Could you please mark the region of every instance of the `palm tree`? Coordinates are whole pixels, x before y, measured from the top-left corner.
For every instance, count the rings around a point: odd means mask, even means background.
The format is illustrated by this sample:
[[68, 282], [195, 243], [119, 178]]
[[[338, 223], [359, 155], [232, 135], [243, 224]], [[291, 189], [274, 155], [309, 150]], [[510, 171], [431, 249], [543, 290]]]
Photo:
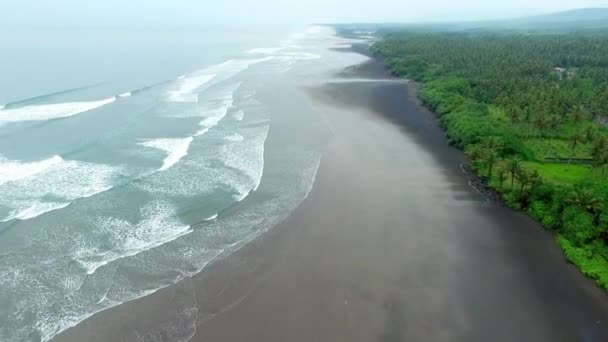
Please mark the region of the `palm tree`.
[[505, 170], [511, 174], [511, 190], [513, 190], [514, 184], [515, 175], [521, 170], [522, 161], [516, 157], [508, 160], [505, 166]]
[[577, 124], [585, 120], [588, 116], [588, 112], [585, 108], [584, 106], [580, 105], [581, 106], [576, 106], [570, 116], [571, 116], [572, 121], [576, 124]]
[[608, 150], [608, 136], [604, 135], [602, 136], [596, 137], [596, 138], [593, 143], [593, 145], [592, 152], [595, 153]]
[[499, 183], [500, 189], [504, 188], [503, 187], [504, 182], [507, 178], [507, 170], [506, 170], [503, 168], [502, 168], [498, 171], [497, 176]]
[[595, 194], [589, 189], [580, 187], [575, 189], [566, 197], [565, 202], [570, 205], [576, 206], [580, 208], [589, 212], [594, 213], [599, 211], [603, 208], [603, 204], [601, 199], [595, 196]]
[[538, 130], [538, 138], [540, 138], [544, 135], [544, 131], [548, 128], [550, 127], [550, 118], [544, 115], [540, 115], [535, 119], [534, 124]]
[[576, 147], [581, 143], [585, 141], [584, 133], [583, 135], [582, 132], [577, 132], [579, 133], [575, 133], [571, 138], [571, 156], [569, 162], [570, 163], [575, 155]]
[[518, 111], [514, 109], [509, 109], [511, 110], [507, 110], [506, 114], [512, 123], [516, 123], [520, 121], [520, 115]]
[[521, 186], [520, 194], [522, 197], [526, 186], [530, 183], [530, 175], [527, 171], [522, 168], [520, 168], [516, 174], [516, 176]]
[[493, 169], [496, 164], [498, 161], [498, 152], [494, 149], [484, 149], [484, 160], [488, 168], [488, 180], [490, 180], [491, 181]]
[[486, 137], [481, 140], [481, 144], [482, 148], [486, 149], [497, 150], [501, 149], [502, 145], [502, 141], [498, 137], [492, 136], [488, 136], [490, 137]]
[[465, 153], [469, 159], [473, 162], [477, 161], [483, 157], [483, 152], [482, 148], [478, 145], [473, 145], [467, 149]]
[[608, 166], [608, 150], [600, 150], [596, 151], [593, 151], [593, 166], [594, 166], [601, 169], [602, 171], [602, 176], [606, 175], [605, 174], [606, 169]]
[[608, 166], [608, 136], [599, 136], [594, 140], [591, 153], [593, 157], [593, 164], [594, 166], [602, 169], [602, 177], [605, 173], [606, 169]]
[[543, 181], [542, 177], [538, 171], [539, 170], [535, 170], [530, 174], [529, 178], [530, 190], [532, 190], [541, 185]]
[[548, 127], [552, 132], [556, 131], [559, 127], [561, 123], [561, 118], [560, 120], [559, 116], [553, 115], [547, 118], [548, 123]]
[[592, 141], [595, 139], [596, 133], [595, 127], [592, 125], [590, 125], [586, 127], [583, 133], [583, 134], [585, 141]]

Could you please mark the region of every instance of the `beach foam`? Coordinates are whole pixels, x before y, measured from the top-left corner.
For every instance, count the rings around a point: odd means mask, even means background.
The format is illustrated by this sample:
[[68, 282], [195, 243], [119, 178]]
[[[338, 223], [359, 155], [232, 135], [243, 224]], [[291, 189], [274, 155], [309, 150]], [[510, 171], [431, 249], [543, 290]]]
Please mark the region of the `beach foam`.
[[174, 207], [166, 203], [157, 201], [147, 204], [142, 208], [140, 214], [141, 218], [139, 222], [134, 223], [124, 219], [110, 216], [97, 218], [94, 223], [96, 229], [90, 242], [76, 251], [74, 259], [80, 263], [89, 275], [93, 274], [99, 268], [119, 259], [130, 257], [167, 243], [192, 232], [190, 226], [183, 224], [176, 219], [176, 211]]
[[246, 134], [246, 138], [240, 141], [235, 141], [222, 147], [222, 153], [221, 151], [222, 160], [227, 167], [239, 171], [241, 177], [235, 179], [229, 184], [237, 193], [235, 199], [240, 202], [249, 195], [252, 191], [256, 191], [260, 184], [263, 175], [264, 167], [264, 146], [270, 127], [266, 126], [255, 128], [250, 134]]
[[234, 94], [240, 86], [240, 82], [225, 90], [225, 92], [216, 98], [208, 101], [202, 106], [203, 110], [204, 119], [199, 122], [200, 129], [194, 136], [199, 136], [203, 135], [218, 124], [228, 113], [229, 109], [234, 105]]
[[0, 110], [0, 125], [10, 123], [30, 121], [44, 121], [68, 117], [93, 110], [113, 102], [117, 99], [113, 97], [97, 101], [81, 102], [74, 102], [38, 105], [33, 105], [15, 108], [5, 109]]
[[217, 76], [212, 73], [204, 73], [202, 74], [195, 75], [184, 77], [179, 79], [177, 89], [169, 91], [169, 100], [173, 102], [198, 102], [198, 95], [194, 92], [203, 86], [203, 85], [207, 84]]
[[52, 157], [41, 161], [33, 162], [27, 162], [13, 161], [0, 157], [0, 185], [36, 175], [37, 174], [43, 172], [49, 168], [63, 162], [63, 159], [59, 156], [56, 155]]
[[120, 98], [124, 98], [132, 96], [132, 93], [130, 92], [125, 92], [127, 93], [119, 94], [118, 97]]
[[170, 138], [154, 139], [139, 143], [142, 146], [157, 149], [167, 153], [167, 157], [163, 160], [163, 164], [158, 171], [164, 171], [172, 167], [188, 154], [189, 147], [193, 140], [193, 137], [187, 137], [185, 138]]
[[5, 222], [15, 219], [30, 219], [51, 211], [64, 208], [76, 199], [89, 197], [111, 189], [115, 184], [115, 178], [122, 172], [121, 168], [100, 164], [79, 161], [65, 160], [53, 156], [44, 166], [30, 167], [31, 174], [25, 177], [8, 182], [0, 185], [0, 207], [8, 209], [10, 213], [0, 222]]
[[285, 48], [281, 47], [274, 47], [272, 48], [257, 48], [251, 49], [246, 51], [246, 53], [251, 54], [273, 55], [278, 53]]
[[219, 216], [219, 214], [216, 214], [212, 216], [205, 219], [204, 221], [212, 221], [216, 220]]
[[263, 57], [265, 58], [253, 59], [232, 59], [219, 64], [208, 67], [191, 74], [180, 76], [177, 81], [177, 89], [168, 90], [168, 99], [172, 102], [198, 102], [198, 93], [207, 88], [213, 85], [226, 80], [244, 71], [253, 65], [267, 61], [272, 60], [274, 56]]
[[242, 121], [244, 118], [244, 112], [241, 110], [239, 110], [234, 113], [234, 119], [238, 121]]
[[237, 133], [233, 133], [233, 134], [226, 136], [224, 139], [228, 141], [235, 142], [241, 142], [245, 139], [244, 138], [241, 134]]
[[11, 212], [2, 222], [6, 222], [14, 219], [25, 220], [31, 219], [51, 211], [57, 210], [65, 208], [70, 205], [70, 202], [45, 202], [39, 201], [33, 200], [35, 201], [29, 201], [25, 204], [23, 209], [16, 209]]

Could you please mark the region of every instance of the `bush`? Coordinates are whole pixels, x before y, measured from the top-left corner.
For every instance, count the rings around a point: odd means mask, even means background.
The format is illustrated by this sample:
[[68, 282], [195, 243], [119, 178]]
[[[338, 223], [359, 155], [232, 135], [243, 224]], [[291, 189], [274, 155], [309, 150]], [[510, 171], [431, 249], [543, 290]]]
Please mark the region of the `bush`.
[[575, 206], [570, 206], [565, 209], [562, 215], [563, 227], [562, 231], [564, 236], [571, 241], [577, 246], [582, 246], [598, 237], [598, 227], [594, 225], [594, 220], [593, 215]]

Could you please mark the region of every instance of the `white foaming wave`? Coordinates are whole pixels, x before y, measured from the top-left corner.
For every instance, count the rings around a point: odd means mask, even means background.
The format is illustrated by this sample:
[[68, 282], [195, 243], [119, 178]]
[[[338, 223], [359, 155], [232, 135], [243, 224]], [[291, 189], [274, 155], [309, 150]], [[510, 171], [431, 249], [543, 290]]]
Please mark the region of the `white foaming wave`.
[[250, 54], [254, 54], [271, 55], [276, 54], [285, 48], [281, 47], [274, 47], [272, 48], [254, 48], [246, 51], [246, 53]]
[[253, 48], [245, 52], [249, 54], [266, 55], [273, 55], [273, 57], [278, 57], [279, 60], [310, 60], [319, 59], [322, 57], [320, 55], [312, 53], [299, 51], [295, 52], [292, 50], [299, 50], [302, 48], [299, 46], [295, 46], [287, 44], [282, 47], [266, 48]]
[[72, 116], [92, 110], [113, 102], [117, 99], [114, 97], [97, 101], [81, 102], [74, 102], [38, 105], [33, 105], [10, 109], [2, 109], [0, 112], [0, 125], [10, 123], [29, 121], [44, 121]]
[[245, 139], [244, 138], [241, 134], [235, 133], [230, 135], [229, 135], [224, 138], [225, 140], [233, 142], [241, 142]]
[[320, 59], [322, 57], [321, 55], [307, 52], [287, 52], [289, 53], [284, 53], [276, 57], [278, 60], [285, 63], [289, 68], [294, 64], [299, 61], [307, 61]]
[[199, 123], [200, 129], [194, 136], [199, 136], [203, 135], [218, 124], [228, 113], [229, 109], [234, 105], [234, 94], [238, 89], [242, 83], [238, 83], [226, 90], [226, 93], [210, 101], [203, 106], [204, 119]]
[[221, 154], [223, 162], [226, 166], [239, 171], [245, 177], [241, 181], [230, 184], [237, 192], [235, 200], [241, 201], [247, 197], [252, 191], [257, 191], [260, 185], [264, 169], [264, 151], [265, 143], [270, 127], [271, 126], [263, 126], [258, 132], [247, 139], [240, 142], [236, 142], [223, 146]]
[[167, 153], [167, 157], [163, 160], [163, 164], [158, 171], [164, 171], [168, 169], [180, 161], [184, 157], [188, 154], [189, 147], [193, 140], [193, 137], [188, 137], [184, 138], [170, 138], [154, 139], [139, 143], [142, 146], [157, 149], [163, 151]]
[[244, 112], [241, 110], [239, 110], [234, 113], [234, 119], [238, 121], [242, 121], [244, 118]]
[[205, 219], [204, 221], [213, 221], [217, 220], [217, 219], [219, 216], [219, 214], [216, 214], [212, 216]]
[[3, 110], [5, 107], [5, 105], [0, 105], [0, 110]]
[[5, 222], [15, 219], [30, 219], [51, 211], [65, 208], [74, 200], [81, 198], [86, 198], [111, 189], [115, 184], [115, 178], [122, 173], [122, 168], [107, 165], [78, 161], [59, 159], [42, 171], [24, 178], [0, 185], [0, 206], [11, 210], [8, 216], [0, 221]]
[[[42, 341], [47, 341], [66, 329], [74, 326], [97, 313], [127, 302], [152, 294], [185, 278], [198, 273], [214, 261], [233, 253], [286, 218], [309, 194], [319, 165], [320, 156], [316, 156], [316, 161], [311, 165], [299, 165], [293, 169], [303, 173], [300, 179], [280, 187], [288, 192], [279, 191], [273, 199], [257, 203], [252, 207], [240, 211], [234, 216], [228, 215], [220, 220], [206, 223], [210, 227], [192, 231], [189, 236], [178, 241], [174, 254], [191, 267], [184, 269], [171, 266], [170, 271], [176, 270], [177, 275], [169, 281], [157, 283], [145, 290], [140, 290], [121, 286], [124, 282], [119, 278], [107, 277], [101, 269], [93, 275], [81, 277], [96, 285], [95, 294], [80, 290], [68, 296], [49, 291], [44, 283], [37, 282], [31, 295], [12, 309], [9, 323], [16, 323], [20, 316], [33, 313], [35, 321], [11, 335], [9, 340], [27, 340], [37, 329]], [[22, 287], [29, 284], [24, 281], [29, 272], [21, 267], [17, 268], [10, 266], [17, 264], [8, 262], [8, 267], [0, 269], [0, 285], [9, 288]], [[206, 242], [213, 238], [214, 232], [221, 232], [222, 243], [216, 247], [206, 248]], [[45, 266], [38, 274], [42, 273], [41, 277], [51, 276], [61, 282], [60, 274]], [[82, 251], [83, 262], [93, 261], [99, 251], [93, 249], [93, 253]], [[70, 287], [78, 286], [83, 280], [70, 281]], [[158, 204], [153, 204], [150, 211], [159, 213]], [[171, 255], [159, 250], [163, 260]], [[183, 265], [183, 262], [166, 264]], [[138, 224], [134, 223], [128, 226], [133, 227]], [[161, 209], [168, 206], [161, 204]], [[56, 308], [61, 308], [59, 313]]]
[[56, 155], [52, 157], [41, 161], [33, 162], [27, 162], [13, 161], [0, 157], [0, 185], [10, 182], [33, 176], [46, 170], [51, 167], [63, 162], [63, 160], [60, 156]]
[[26, 204], [24, 209], [17, 210], [13, 210], [2, 222], [7, 222], [14, 219], [25, 220], [31, 219], [41, 215], [48, 212], [65, 208], [71, 204], [71, 202], [50, 202], [34, 201]]
[[269, 56], [264, 58], [252, 59], [232, 59], [220, 64], [209, 67], [205, 71], [209, 73], [215, 73], [222, 74], [224, 80], [235, 75], [243, 71], [256, 64], [268, 61], [273, 59], [275, 57]]
[[117, 260], [134, 256], [143, 252], [160, 246], [192, 232], [191, 227], [182, 223], [176, 219], [176, 210], [173, 206], [163, 202], [157, 201], [146, 204], [140, 211], [141, 217], [139, 222], [133, 223], [125, 219], [114, 217], [100, 217], [94, 221], [96, 240], [104, 242], [102, 247], [93, 242], [85, 247], [81, 247], [76, 251], [74, 259], [79, 262], [89, 275], [94, 274], [99, 268]]
[[126, 92], [122, 94], [119, 94], [118, 97], [120, 98], [124, 98], [132, 96], [132, 92]]
[[272, 60], [273, 56], [256, 59], [232, 59], [216, 65], [205, 68], [188, 76], [185, 75], [178, 78], [178, 89], [169, 91], [169, 100], [173, 102], [198, 102], [198, 97], [197, 92], [204, 86], [208, 87], [214, 84], [228, 79], [244, 71], [253, 65], [267, 61]]
[[198, 96], [194, 92], [201, 87], [206, 84], [207, 84], [217, 76], [214, 74], [201, 74], [199, 75], [195, 75], [188, 77], [184, 77], [179, 79], [178, 89], [169, 91], [169, 100], [173, 102], [198, 102]]
[[201, 136], [208, 132], [213, 127], [217, 126], [223, 117], [224, 116], [217, 116], [213, 117], [209, 117], [202, 120], [198, 125], [202, 128], [196, 132], [194, 136]]

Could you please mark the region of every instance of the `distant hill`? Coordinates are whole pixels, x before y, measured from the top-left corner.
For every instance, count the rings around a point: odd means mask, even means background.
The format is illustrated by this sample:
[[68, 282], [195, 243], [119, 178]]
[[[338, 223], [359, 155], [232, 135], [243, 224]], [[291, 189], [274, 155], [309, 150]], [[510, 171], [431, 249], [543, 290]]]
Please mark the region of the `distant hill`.
[[578, 31], [585, 30], [604, 29], [608, 28], [608, 8], [585, 8], [566, 11], [511, 20], [503, 20], [492, 23], [487, 23], [484, 27], [492, 27], [532, 31]]
[[553, 33], [581, 31], [608, 30], [608, 7], [606, 8], [589, 8], [577, 9], [553, 13], [512, 19], [477, 21], [452, 21], [448, 20], [437, 22], [395, 23], [373, 24], [350, 24], [332, 25], [342, 31], [355, 31], [359, 30], [377, 31], [381, 34], [396, 31], [405, 30], [471, 32], [488, 31], [501, 31], [535, 33]]
[[577, 22], [582, 24], [591, 21], [603, 21], [604, 23], [608, 23], [608, 8], [586, 8], [582, 9], [578, 9], [530, 17], [514, 20], [517, 21], [532, 23], [570, 23]]

